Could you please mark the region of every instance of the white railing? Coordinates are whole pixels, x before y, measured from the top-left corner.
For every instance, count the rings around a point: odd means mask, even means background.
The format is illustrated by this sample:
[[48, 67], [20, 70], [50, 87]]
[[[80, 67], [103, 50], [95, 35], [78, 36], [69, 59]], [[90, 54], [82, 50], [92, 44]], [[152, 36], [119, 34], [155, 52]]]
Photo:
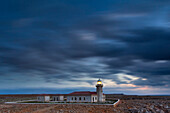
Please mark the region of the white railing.
[[117, 101], [112, 105], [115, 107], [120, 103], [120, 99], [117, 100], [119, 101]]

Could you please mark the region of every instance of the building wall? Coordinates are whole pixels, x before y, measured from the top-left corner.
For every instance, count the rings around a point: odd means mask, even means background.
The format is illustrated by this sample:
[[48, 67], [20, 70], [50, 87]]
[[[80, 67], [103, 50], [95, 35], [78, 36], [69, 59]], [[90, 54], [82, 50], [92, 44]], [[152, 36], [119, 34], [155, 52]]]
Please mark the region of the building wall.
[[107, 95], [103, 95], [102, 103], [103, 102], [105, 102], [106, 96]]
[[45, 102], [49, 102], [50, 100], [50, 96], [45, 96]]
[[64, 96], [52, 96], [51, 100], [54, 101], [64, 101]]
[[59, 101], [59, 96], [52, 96], [51, 99], [51, 101]]
[[91, 96], [67, 96], [67, 102], [91, 102]]
[[39, 101], [47, 102], [50, 101], [50, 96], [38, 96], [37, 99]]
[[64, 96], [59, 96], [59, 100], [62, 101], [64, 101]]
[[37, 99], [39, 101], [44, 101], [44, 96], [38, 96]]
[[97, 102], [97, 95], [91, 95], [91, 102]]

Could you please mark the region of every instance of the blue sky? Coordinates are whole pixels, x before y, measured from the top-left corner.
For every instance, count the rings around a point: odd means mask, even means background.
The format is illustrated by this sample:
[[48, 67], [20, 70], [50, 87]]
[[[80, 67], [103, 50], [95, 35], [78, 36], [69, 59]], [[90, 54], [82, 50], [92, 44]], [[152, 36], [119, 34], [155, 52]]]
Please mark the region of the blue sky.
[[1, 0], [0, 7], [0, 90], [0, 94], [27, 93], [68, 93], [74, 91], [88, 90], [93, 91], [95, 90], [95, 85], [98, 78], [101, 78], [104, 84], [104, 93], [117, 93], [151, 95], [166, 95], [170, 94], [170, 40], [170, 1], [166, 0], [92, 0], [28, 0], [7, 0], [5, 1]]

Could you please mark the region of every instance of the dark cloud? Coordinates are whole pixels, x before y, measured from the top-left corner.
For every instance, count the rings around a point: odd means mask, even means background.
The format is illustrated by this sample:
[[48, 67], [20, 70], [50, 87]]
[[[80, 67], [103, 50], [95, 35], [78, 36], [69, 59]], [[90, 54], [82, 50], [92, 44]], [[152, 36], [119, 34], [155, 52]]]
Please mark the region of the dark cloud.
[[[97, 1], [78, 1], [74, 0], [68, 1], [58, 1], [52, 0], [48, 1], [25, 1], [17, 0], [15, 1], [4, 1], [1, 5], [0, 30], [0, 76], [6, 78], [15, 72], [15, 76], [22, 74], [26, 77], [30, 76], [39, 75], [44, 79], [46, 83], [55, 83], [57, 80], [59, 84], [63, 80], [75, 82], [82, 81], [73, 79], [86, 77], [91, 78], [100, 78], [110, 79], [118, 84], [128, 84], [127, 81], [123, 81], [115, 74], [122, 73], [136, 77], [140, 78], [129, 83], [142, 86], [169, 87], [170, 69], [169, 71], [170, 63], [170, 43], [170, 27], [168, 15], [170, 11], [169, 7], [169, 1], [151, 1], [114, 1], [108, 0], [105, 2]], [[94, 80], [83, 80], [91, 85]], [[127, 77], [123, 78], [130, 81], [131, 79]], [[147, 80], [142, 80], [144, 78]]]

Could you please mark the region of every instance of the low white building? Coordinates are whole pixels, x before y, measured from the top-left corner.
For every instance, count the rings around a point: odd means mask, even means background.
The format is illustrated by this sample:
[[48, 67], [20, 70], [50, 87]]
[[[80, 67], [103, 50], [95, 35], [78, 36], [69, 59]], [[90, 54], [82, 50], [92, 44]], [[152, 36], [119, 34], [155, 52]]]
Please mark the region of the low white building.
[[86, 91], [83, 91], [79, 92], [74, 92], [67, 95], [67, 102], [97, 102], [97, 93], [95, 92]]
[[37, 101], [50, 102], [50, 101], [63, 102], [64, 100], [65, 94], [41, 94], [37, 96]]
[[96, 92], [84, 91], [75, 92], [68, 94], [42, 94], [37, 97], [38, 102], [39, 101], [48, 102], [50, 101], [55, 102], [80, 102], [78, 103], [83, 102], [105, 102], [105, 94], [103, 94], [103, 85], [100, 79], [97, 82], [96, 88]]
[[64, 101], [64, 95], [55, 95], [53, 96], [52, 97], [52, 101]]
[[50, 96], [48, 95], [41, 95], [37, 97], [38, 102], [39, 101], [48, 102], [50, 101]]

